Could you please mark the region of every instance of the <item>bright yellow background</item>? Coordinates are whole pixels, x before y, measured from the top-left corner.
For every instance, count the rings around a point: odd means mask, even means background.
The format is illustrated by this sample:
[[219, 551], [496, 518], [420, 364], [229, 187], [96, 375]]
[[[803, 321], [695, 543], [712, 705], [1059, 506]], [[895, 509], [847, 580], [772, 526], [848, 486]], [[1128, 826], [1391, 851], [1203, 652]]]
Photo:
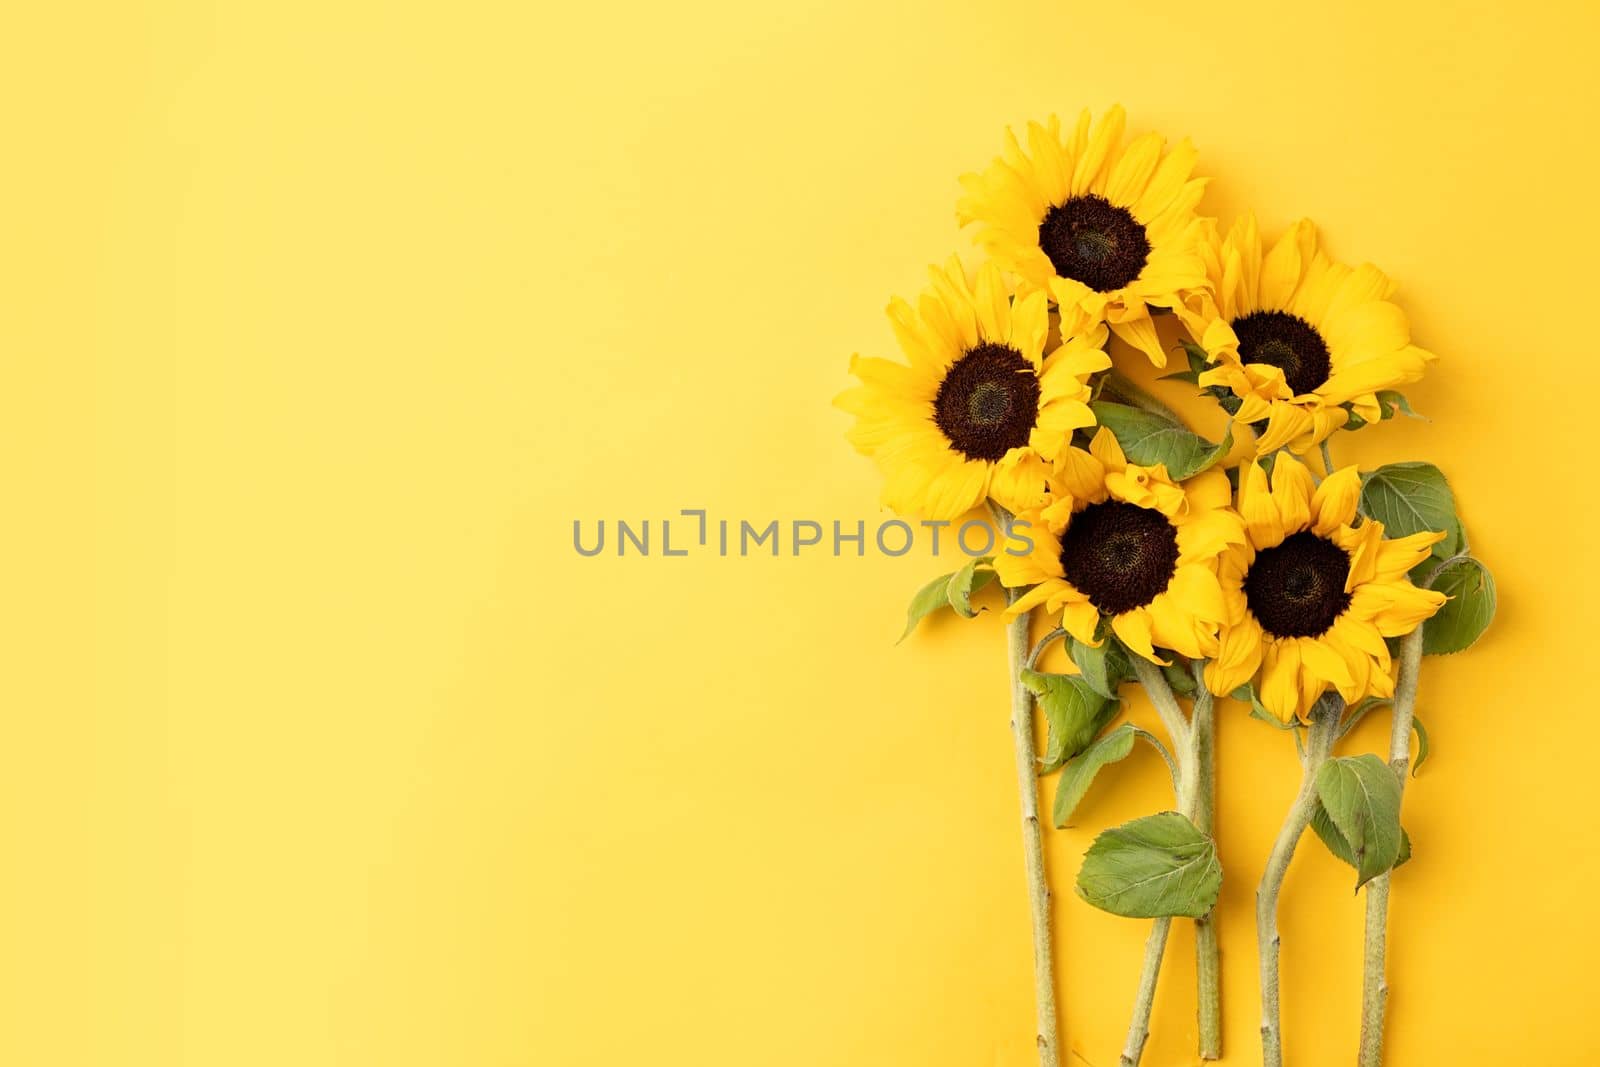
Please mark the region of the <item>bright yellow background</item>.
[[[608, 1064], [953, 1067], [1032, 1063], [1030, 980], [998, 623], [942, 624], [892, 648], [905, 597], [944, 560], [576, 558], [571, 519], [657, 518], [697, 504], [731, 518], [875, 518], [876, 479], [829, 406], [852, 350], [892, 351], [881, 305], [957, 246], [955, 177], [994, 153], [1003, 123], [1122, 100], [1136, 125], [1195, 137], [1221, 217], [1253, 205], [1270, 228], [1310, 213], [1341, 256], [1376, 260], [1398, 278], [1419, 338], [1443, 358], [1413, 399], [1435, 422], [1388, 425], [1337, 446], [1346, 461], [1430, 457], [1446, 467], [1503, 596], [1497, 628], [1471, 655], [1426, 666], [1423, 708], [1437, 752], [1406, 798], [1418, 858], [1395, 879], [1393, 1064], [1590, 1063], [1600, 1054], [1592, 1001], [1596, 924], [1589, 625], [1596, 595], [1585, 459], [1593, 457], [1594, 109], [1590, 4], [968, 4], [686, 2], [662, 4], [289, 4], [17, 5], [0, 46], [0, 404], [6, 525], [0, 646], [0, 1063], [38, 1065], [373, 1067]], [[1159, 761], [1141, 751], [1084, 807], [1082, 828], [1050, 833], [1069, 1045], [1097, 1067], [1115, 1062], [1146, 924], [1092, 913], [1067, 887], [1094, 830], [1167, 804]], [[1221, 728], [1227, 1063], [1257, 1062], [1252, 885], [1298, 771], [1287, 739], [1229, 707]], [[1355, 1039], [1360, 910], [1350, 874], [1310, 841], [1291, 870], [1284, 917], [1287, 1047], [1297, 1067], [1349, 1062]], [[1192, 1060], [1190, 933], [1174, 937], [1147, 1062]]]

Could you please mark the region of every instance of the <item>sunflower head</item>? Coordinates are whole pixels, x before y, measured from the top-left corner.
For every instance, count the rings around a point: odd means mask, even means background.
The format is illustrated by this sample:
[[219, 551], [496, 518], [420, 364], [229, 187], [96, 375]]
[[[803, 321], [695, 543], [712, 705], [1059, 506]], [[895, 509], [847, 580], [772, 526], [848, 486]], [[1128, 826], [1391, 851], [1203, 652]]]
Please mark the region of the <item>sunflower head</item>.
[[1158, 367], [1167, 360], [1149, 311], [1152, 307], [1175, 308], [1206, 280], [1196, 247], [1199, 231], [1195, 210], [1205, 183], [1191, 177], [1197, 153], [1186, 140], [1167, 152], [1162, 136], [1150, 132], [1123, 144], [1124, 111], [1114, 106], [1097, 125], [1084, 110], [1069, 136], [1053, 115], [1045, 124], [1029, 123], [1025, 146], [1008, 130], [1005, 152], [984, 171], [961, 178], [966, 194], [957, 205], [960, 222], [978, 224], [977, 241], [995, 260], [1036, 288], [1047, 289], [1059, 306], [1068, 333], [1104, 320], [1123, 339], [1146, 353]]
[[1259, 456], [1286, 447], [1299, 454], [1315, 447], [1354, 415], [1372, 423], [1383, 416], [1376, 393], [1418, 380], [1435, 356], [1411, 343], [1407, 318], [1389, 299], [1395, 286], [1370, 263], [1352, 268], [1331, 261], [1320, 248], [1315, 227], [1306, 219], [1296, 223], [1269, 249], [1265, 249], [1254, 218], [1245, 216], [1223, 237], [1208, 219], [1202, 226], [1201, 252], [1209, 285], [1193, 294], [1180, 314], [1213, 365], [1200, 376], [1200, 385], [1225, 390], [1238, 400], [1237, 419], [1262, 426], [1257, 445]]
[[1388, 540], [1381, 523], [1357, 518], [1361, 479], [1355, 466], [1343, 468], [1316, 485], [1306, 467], [1291, 456], [1279, 454], [1270, 478], [1256, 461], [1241, 470], [1237, 509], [1244, 520], [1246, 540], [1224, 552], [1219, 573], [1226, 607], [1217, 653], [1204, 672], [1209, 689], [1222, 696], [1255, 679], [1261, 703], [1282, 722], [1304, 721], [1320, 695], [1331, 689], [1349, 704], [1369, 695], [1392, 697], [1394, 688], [1390, 655], [1384, 639], [1408, 633], [1437, 611], [1446, 599], [1442, 594], [1413, 586], [1407, 575], [1446, 534], [1425, 532]]
[[1231, 492], [1227, 478], [1220, 470], [1206, 471], [1180, 484], [1169, 478], [1165, 467], [1130, 464], [1112, 434], [1102, 426], [1086, 451], [1074, 447], [1063, 451], [1052, 477], [1052, 501], [1046, 507], [1023, 514], [993, 566], [1004, 586], [1033, 587], [1008, 609], [1014, 614], [1044, 603], [1049, 613], [1062, 612], [1062, 626], [1080, 641], [1096, 646], [1102, 617], [1129, 649], [1159, 664], [1158, 646], [1194, 658], [1217, 653], [1217, 632], [1225, 607], [1217, 574], [1218, 559], [1228, 547], [1244, 544], [1243, 523], [1230, 506]]
[[1043, 506], [1053, 462], [1076, 429], [1094, 424], [1087, 383], [1092, 374], [1109, 366], [1103, 326], [1049, 350], [1048, 300], [1042, 290], [1015, 297], [1007, 288], [996, 264], [986, 264], [971, 286], [958, 258], [930, 270], [931, 283], [915, 307], [897, 298], [888, 306], [889, 317], [908, 363], [854, 356], [850, 368], [863, 384], [840, 394], [835, 403], [858, 418], [848, 437], [860, 451], [876, 459], [884, 476], [883, 502], [898, 513], [953, 520], [989, 496], [1012, 512]]

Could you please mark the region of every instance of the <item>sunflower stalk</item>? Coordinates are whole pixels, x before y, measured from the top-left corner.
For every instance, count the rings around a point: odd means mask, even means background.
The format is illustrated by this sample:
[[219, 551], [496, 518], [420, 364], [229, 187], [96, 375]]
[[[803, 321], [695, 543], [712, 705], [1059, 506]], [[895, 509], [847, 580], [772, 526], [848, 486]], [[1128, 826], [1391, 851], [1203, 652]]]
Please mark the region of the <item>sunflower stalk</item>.
[[[1137, 679], [1144, 688], [1172, 741], [1177, 761], [1176, 791], [1179, 813], [1193, 821], [1200, 817], [1200, 807], [1210, 804], [1202, 799], [1209, 776], [1202, 766], [1201, 746], [1211, 718], [1212, 696], [1202, 687], [1196, 692], [1194, 724], [1189, 722], [1160, 668], [1135, 653], [1130, 657]], [[1160, 917], [1154, 920], [1146, 945], [1133, 1012], [1119, 1067], [1135, 1067], [1140, 1061], [1148, 1035], [1155, 992], [1171, 926], [1171, 917]], [[1207, 1011], [1202, 1003], [1200, 1013], [1203, 1021]]]
[[[1030, 627], [1032, 611], [1019, 613], [1007, 626], [1011, 696], [1011, 725], [1021, 806], [1025, 867], [1030, 907], [1036, 1002], [1036, 1038], [1041, 1067], [1060, 1067], [1060, 1040], [1055, 994], [1050, 892], [1045, 869], [1038, 806], [1037, 754], [1035, 745], [1032, 694], [1020, 677], [1030, 658]], [[1015, 590], [1007, 590], [1008, 603], [1014, 602], [1020, 594]]]
[[1336, 739], [1343, 707], [1342, 702], [1324, 698], [1313, 705], [1307, 739], [1302, 757], [1303, 773], [1301, 785], [1276, 839], [1257, 892], [1257, 921], [1262, 1009], [1261, 1035], [1264, 1067], [1282, 1067], [1283, 1060], [1279, 995], [1279, 959], [1280, 937], [1276, 922], [1278, 900], [1285, 875], [1299, 840], [1309, 824], [1318, 801], [1315, 784], [1318, 771], [1327, 762]]
[[[1386, 933], [1391, 873], [1386, 872], [1369, 882], [1366, 888], [1362, 1021], [1358, 1061], [1360, 1067], [1377, 1067], [1381, 1064], [1388, 988], [1386, 977]], [[1403, 792], [1410, 764], [1410, 738], [1413, 728], [1423, 642], [1423, 627], [1419, 625], [1403, 639], [1393, 710], [1390, 751], [1390, 765]]]
[[[1220, 945], [1214, 912], [1195, 920], [1197, 983], [1198, 1050], [1201, 1060], [1215, 1060], [1221, 1058]], [[1215, 701], [1205, 686], [1202, 660], [1192, 664], [1197, 693], [1191, 722], [1197, 765], [1195, 825], [1206, 835], [1213, 836], [1215, 817]]]

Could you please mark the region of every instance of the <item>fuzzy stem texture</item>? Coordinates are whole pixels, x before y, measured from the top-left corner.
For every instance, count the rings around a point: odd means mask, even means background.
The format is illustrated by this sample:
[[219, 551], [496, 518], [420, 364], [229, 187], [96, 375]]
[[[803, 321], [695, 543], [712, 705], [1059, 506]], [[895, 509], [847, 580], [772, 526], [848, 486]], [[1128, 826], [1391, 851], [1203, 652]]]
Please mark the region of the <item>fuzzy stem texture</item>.
[[[1177, 788], [1179, 812], [1193, 821], [1200, 803], [1199, 731], [1191, 728], [1170, 686], [1159, 668], [1134, 653], [1130, 659], [1139, 682], [1143, 686], [1172, 740], [1177, 760]], [[1134, 1009], [1119, 1067], [1134, 1067], [1139, 1063], [1148, 1035], [1155, 991], [1171, 925], [1171, 918], [1163, 917], [1154, 920], [1146, 945]], [[1210, 707], [1209, 693], [1202, 698]], [[1195, 714], [1201, 714], [1198, 700]]]
[[[1036, 1038], [1041, 1067], [1060, 1067], [1060, 1041], [1055, 992], [1050, 893], [1045, 870], [1038, 807], [1037, 761], [1031, 693], [1021, 680], [1021, 673], [1028, 660], [1031, 612], [1019, 613], [1007, 626], [1011, 694], [1011, 721], [1020, 801], [1025, 865], [1032, 929], [1036, 1008]], [[1008, 590], [1008, 600], [1015, 601], [1016, 592]]]
[[[1388, 989], [1386, 977], [1386, 932], [1391, 874], [1387, 872], [1368, 883], [1366, 890], [1362, 1019], [1358, 1061], [1360, 1067], [1377, 1067], [1381, 1064]], [[1390, 754], [1390, 764], [1403, 794], [1410, 763], [1410, 737], [1413, 727], [1423, 640], [1423, 630], [1420, 625], [1404, 638], [1400, 652], [1400, 665], [1393, 708]]]
[[[1195, 921], [1197, 978], [1198, 1050], [1201, 1060], [1215, 1060], [1221, 1057], [1220, 969], [1220, 945], [1214, 911]], [[1198, 662], [1195, 667], [1197, 691], [1191, 724], [1194, 740], [1197, 778], [1195, 824], [1206, 835], [1214, 834], [1215, 810], [1215, 714], [1214, 699], [1206, 689]]]
[[1335, 701], [1319, 701], [1313, 708], [1304, 754], [1302, 782], [1278, 835], [1264, 871], [1257, 893], [1257, 924], [1262, 1010], [1261, 1032], [1264, 1067], [1282, 1067], [1283, 1061], [1279, 998], [1279, 959], [1280, 937], [1276, 922], [1278, 901], [1283, 881], [1298, 842], [1308, 825], [1317, 802], [1315, 783], [1317, 772], [1328, 759], [1337, 734], [1342, 704]]

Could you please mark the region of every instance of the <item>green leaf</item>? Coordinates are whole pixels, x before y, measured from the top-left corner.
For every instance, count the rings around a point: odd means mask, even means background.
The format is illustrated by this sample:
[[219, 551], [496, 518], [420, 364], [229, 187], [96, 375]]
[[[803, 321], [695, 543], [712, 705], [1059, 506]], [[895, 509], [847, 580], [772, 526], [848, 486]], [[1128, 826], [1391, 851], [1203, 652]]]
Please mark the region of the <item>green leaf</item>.
[[1141, 465], [1164, 464], [1170, 477], [1175, 480], [1183, 480], [1211, 466], [1227, 454], [1232, 445], [1232, 425], [1221, 442], [1212, 444], [1171, 419], [1139, 408], [1103, 401], [1091, 403], [1099, 424], [1110, 429], [1130, 462]]
[[1375, 394], [1382, 413], [1382, 418], [1386, 420], [1394, 417], [1397, 411], [1410, 418], [1422, 421], [1428, 421], [1425, 417], [1415, 412], [1404, 395], [1394, 390], [1381, 390]]
[[1412, 725], [1418, 739], [1418, 754], [1416, 759], [1412, 764], [1412, 776], [1416, 777], [1424, 761], [1429, 757], [1430, 749], [1428, 734], [1420, 718], [1413, 713]]
[[1076, 883], [1076, 893], [1092, 906], [1117, 915], [1138, 918], [1173, 916], [1201, 918], [1215, 905], [1221, 887], [1222, 873], [1214, 842], [1179, 812], [1167, 812], [1140, 818], [1101, 833], [1087, 851]]
[[1170, 687], [1176, 695], [1186, 698], [1193, 698], [1197, 692], [1197, 686], [1194, 676], [1185, 664], [1175, 660], [1162, 668], [1162, 672]]
[[[1333, 855], [1352, 867], [1356, 866], [1355, 856], [1348, 842], [1333, 823], [1326, 810], [1319, 800], [1313, 809], [1311, 823], [1313, 829]], [[1402, 827], [1399, 855], [1394, 865], [1397, 869], [1411, 858], [1411, 843], [1408, 835]]]
[[948, 587], [953, 574], [947, 574], [934, 579], [919, 589], [912, 599], [908, 608], [906, 627], [898, 640], [902, 641], [913, 632], [921, 620], [935, 611], [948, 605]]
[[1069, 638], [1069, 654], [1087, 684], [1098, 694], [1109, 699], [1116, 698], [1118, 686], [1130, 676], [1131, 670], [1125, 651], [1114, 636], [1105, 634], [1099, 647], [1087, 645], [1073, 638]]
[[1210, 394], [1230, 417], [1236, 416], [1242, 407], [1243, 400], [1229, 389], [1218, 386], [1213, 386], [1201, 391]]
[[1101, 730], [1118, 712], [1120, 704], [1095, 692], [1081, 676], [1042, 673], [1024, 669], [1020, 679], [1034, 694], [1047, 719], [1048, 734], [1042, 774], [1053, 771], [1088, 747]]
[[1171, 373], [1161, 376], [1161, 380], [1178, 380], [1197, 385], [1201, 374], [1210, 366], [1204, 349], [1190, 341], [1184, 340], [1181, 344], [1187, 358], [1188, 365], [1187, 369]]
[[1131, 753], [1136, 737], [1136, 730], [1131, 724], [1123, 724], [1095, 742], [1064, 765], [1057, 786], [1053, 810], [1054, 825], [1061, 828], [1069, 825], [1069, 819], [1101, 769], [1125, 758]]
[[1420, 462], [1386, 464], [1363, 476], [1361, 507], [1363, 513], [1383, 523], [1387, 537], [1397, 538], [1424, 531], [1444, 531], [1447, 537], [1432, 549], [1438, 558], [1447, 558], [1457, 553], [1461, 538], [1452, 492], [1442, 472], [1432, 464]]
[[897, 642], [902, 641], [913, 632], [923, 618], [947, 606], [966, 618], [974, 617], [970, 604], [971, 594], [989, 583], [995, 576], [992, 566], [992, 557], [984, 557], [971, 561], [958, 571], [935, 578], [919, 589], [908, 606], [906, 626]]
[[1315, 784], [1320, 803], [1350, 849], [1352, 864], [1358, 872], [1357, 888], [1395, 865], [1400, 850], [1401, 832], [1399, 821], [1400, 786], [1393, 772], [1385, 762], [1374, 754], [1330, 759], [1318, 772]]
[[1446, 564], [1433, 579], [1432, 588], [1451, 597], [1435, 615], [1424, 623], [1424, 653], [1429, 654], [1452, 654], [1468, 648], [1480, 637], [1494, 617], [1496, 609], [1496, 588], [1491, 572], [1480, 561], [1468, 557], [1453, 560]]
[[963, 618], [972, 619], [976, 613], [971, 609], [970, 598], [972, 593], [982, 588], [994, 579], [995, 573], [992, 567], [993, 557], [981, 557], [972, 560], [950, 577], [947, 589], [948, 602], [954, 611]]

